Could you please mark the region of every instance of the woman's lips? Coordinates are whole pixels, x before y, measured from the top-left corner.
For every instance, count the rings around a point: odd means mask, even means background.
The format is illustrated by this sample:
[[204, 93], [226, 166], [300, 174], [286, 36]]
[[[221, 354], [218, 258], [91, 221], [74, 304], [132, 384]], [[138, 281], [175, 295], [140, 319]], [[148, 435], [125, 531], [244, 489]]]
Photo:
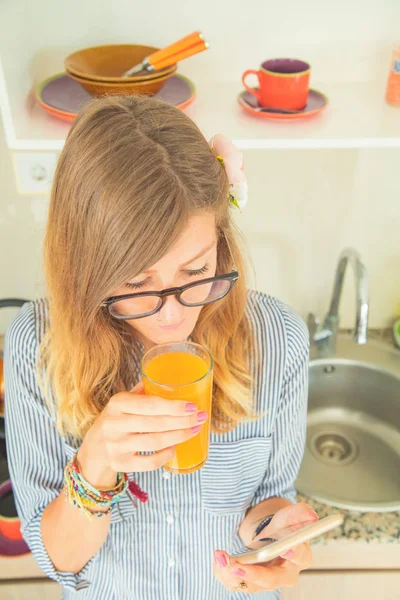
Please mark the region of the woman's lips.
[[184, 319], [182, 319], [179, 323], [171, 325], [161, 325], [159, 326], [161, 330], [171, 331], [179, 329], [182, 325], [184, 321]]

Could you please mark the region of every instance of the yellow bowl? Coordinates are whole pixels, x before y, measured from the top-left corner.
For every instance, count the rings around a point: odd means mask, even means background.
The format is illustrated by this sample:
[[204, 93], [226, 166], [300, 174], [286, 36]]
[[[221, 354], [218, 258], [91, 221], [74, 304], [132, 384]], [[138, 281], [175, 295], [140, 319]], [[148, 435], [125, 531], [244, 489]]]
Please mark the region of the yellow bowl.
[[143, 81], [136, 81], [132, 82], [127, 80], [122, 83], [113, 83], [94, 81], [78, 77], [67, 71], [68, 76], [80, 83], [84, 89], [94, 96], [113, 95], [154, 94], [158, 92], [169, 78], [174, 74], [170, 73], [155, 79]]
[[176, 65], [172, 65], [161, 70], [149, 72], [143, 71], [135, 74], [128, 78], [123, 78], [122, 74], [134, 66], [141, 63], [145, 58], [159, 49], [149, 46], [129, 44], [116, 44], [84, 48], [67, 56], [64, 61], [64, 65], [67, 72], [83, 79], [104, 82], [113, 83], [131, 81], [143, 81], [153, 79], [176, 71]]

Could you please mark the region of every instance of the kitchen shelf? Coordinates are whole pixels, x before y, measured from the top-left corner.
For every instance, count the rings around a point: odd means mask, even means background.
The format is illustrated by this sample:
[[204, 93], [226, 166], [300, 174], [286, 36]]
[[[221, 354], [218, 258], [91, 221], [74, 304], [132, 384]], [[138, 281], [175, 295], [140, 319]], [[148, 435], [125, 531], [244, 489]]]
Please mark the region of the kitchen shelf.
[[242, 149], [365, 148], [400, 147], [400, 109], [387, 104], [384, 99], [384, 88], [373, 83], [349, 83], [312, 85], [327, 95], [330, 101], [328, 107], [320, 115], [299, 121], [274, 121], [255, 117], [245, 112], [236, 102], [236, 97], [241, 88], [237, 82], [217, 85], [199, 86], [197, 101], [186, 111], [209, 136], [219, 130], [231, 138]]
[[[207, 137], [219, 131], [228, 136], [243, 150], [354, 148], [400, 148], [400, 109], [387, 105], [384, 99], [384, 85], [373, 82], [324, 84], [312, 86], [328, 95], [330, 102], [326, 110], [317, 116], [300, 121], [272, 121], [247, 114], [236, 102], [236, 97], [242, 88], [240, 82], [201, 83], [196, 81], [197, 99], [185, 111], [198, 125]], [[62, 149], [70, 125], [48, 115], [36, 102], [32, 93], [18, 96], [7, 89], [5, 80], [0, 71], [0, 103], [8, 146], [12, 150], [58, 151]]]

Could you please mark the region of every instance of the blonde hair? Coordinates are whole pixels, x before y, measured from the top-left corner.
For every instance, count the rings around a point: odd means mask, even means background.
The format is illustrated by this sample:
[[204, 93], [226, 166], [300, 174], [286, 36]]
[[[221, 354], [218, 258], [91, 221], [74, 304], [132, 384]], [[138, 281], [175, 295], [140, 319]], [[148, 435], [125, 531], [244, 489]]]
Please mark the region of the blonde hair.
[[179, 110], [165, 103], [142, 96], [114, 97], [93, 100], [80, 113], [70, 131], [59, 159], [52, 188], [44, 248], [44, 265], [49, 307], [49, 325], [40, 347], [39, 380], [44, 395], [56, 414], [59, 432], [77, 438], [82, 438], [113, 394], [130, 389], [132, 345], [135, 341], [134, 330], [127, 323], [113, 319], [106, 309], [99, 307], [102, 301], [124, 282], [147, 269], [161, 258], [183, 231], [191, 215], [198, 211], [211, 211], [215, 214], [218, 234], [217, 275], [232, 270], [231, 249], [240, 277], [232, 290], [223, 300], [202, 308], [191, 339], [209, 348], [215, 362], [213, 399], [212, 430], [221, 433], [233, 429], [239, 421], [261, 418], [253, 413], [249, 352], [253, 339], [250, 323], [246, 314], [247, 292], [245, 265], [238, 243], [238, 233], [229, 215], [228, 183], [225, 171], [195, 124]]

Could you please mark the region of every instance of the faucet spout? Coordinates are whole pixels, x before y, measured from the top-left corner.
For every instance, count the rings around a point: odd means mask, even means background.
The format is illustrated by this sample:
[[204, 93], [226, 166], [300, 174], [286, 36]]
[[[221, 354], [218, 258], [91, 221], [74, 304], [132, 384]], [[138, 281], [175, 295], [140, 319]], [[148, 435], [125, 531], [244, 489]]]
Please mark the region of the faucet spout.
[[355, 278], [356, 288], [356, 322], [353, 337], [354, 341], [359, 344], [365, 344], [367, 340], [368, 319], [369, 307], [368, 283], [367, 272], [365, 266], [362, 262], [359, 254], [354, 248], [345, 248], [341, 253], [338, 261], [329, 310], [324, 322], [323, 328], [332, 331], [333, 336], [336, 336], [339, 324], [339, 306], [342, 294], [344, 279], [348, 264], [351, 264]]

